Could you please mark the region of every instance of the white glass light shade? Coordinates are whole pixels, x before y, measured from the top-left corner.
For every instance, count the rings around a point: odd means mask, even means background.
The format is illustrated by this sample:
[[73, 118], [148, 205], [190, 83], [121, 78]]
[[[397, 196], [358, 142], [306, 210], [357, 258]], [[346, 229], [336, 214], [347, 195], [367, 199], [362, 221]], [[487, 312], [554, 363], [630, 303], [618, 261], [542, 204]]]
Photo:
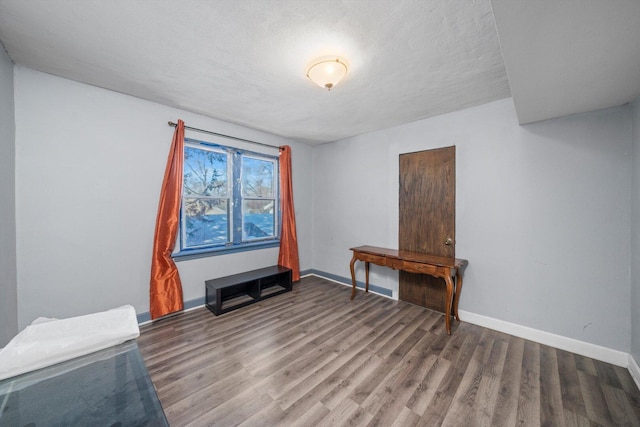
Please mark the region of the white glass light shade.
[[329, 90], [337, 84], [346, 74], [348, 70], [348, 63], [344, 58], [333, 56], [328, 56], [326, 57], [318, 58], [311, 62], [307, 69], [306, 76], [312, 81], [321, 87], [326, 88]]

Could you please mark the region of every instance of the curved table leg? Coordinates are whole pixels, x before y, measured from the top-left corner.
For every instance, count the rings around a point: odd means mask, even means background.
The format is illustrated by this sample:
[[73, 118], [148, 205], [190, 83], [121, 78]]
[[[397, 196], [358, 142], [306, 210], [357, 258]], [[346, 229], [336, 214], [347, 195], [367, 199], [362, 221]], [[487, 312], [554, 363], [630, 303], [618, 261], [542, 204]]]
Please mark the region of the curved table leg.
[[368, 293], [369, 283], [369, 271], [370, 263], [367, 261], [365, 261], [365, 269], [366, 277], [365, 288], [365, 292]]
[[461, 291], [463, 282], [462, 275], [459, 269], [456, 272], [456, 286], [453, 304], [453, 310], [456, 320], [460, 321], [460, 319], [458, 313], [458, 305]]
[[356, 283], [354, 266], [356, 259], [355, 255], [351, 261], [350, 265], [350, 269], [352, 281], [352, 291], [351, 295], [350, 300], [353, 300], [355, 296], [356, 292]]
[[446, 297], [445, 318], [445, 322], [447, 334], [451, 336], [451, 319], [452, 303], [453, 291], [454, 285], [450, 274], [446, 274], [444, 278], [446, 285]]

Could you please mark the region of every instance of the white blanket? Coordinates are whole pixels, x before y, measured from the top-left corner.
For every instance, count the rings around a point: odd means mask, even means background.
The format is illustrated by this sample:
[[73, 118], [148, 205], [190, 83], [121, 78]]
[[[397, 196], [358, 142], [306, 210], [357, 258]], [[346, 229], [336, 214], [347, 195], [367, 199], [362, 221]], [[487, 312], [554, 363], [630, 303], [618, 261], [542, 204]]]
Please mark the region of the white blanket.
[[138, 337], [139, 331], [135, 309], [129, 305], [102, 312], [60, 320], [56, 319], [39, 318], [12, 339], [0, 352], [0, 380], [45, 367], [113, 346]]

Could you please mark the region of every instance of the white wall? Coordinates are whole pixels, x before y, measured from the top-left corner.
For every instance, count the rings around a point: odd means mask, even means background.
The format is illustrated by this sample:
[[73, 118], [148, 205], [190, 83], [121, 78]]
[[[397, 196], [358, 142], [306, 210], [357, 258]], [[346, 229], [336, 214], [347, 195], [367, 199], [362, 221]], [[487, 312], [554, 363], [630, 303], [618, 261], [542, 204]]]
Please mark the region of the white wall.
[[[132, 304], [138, 313], [148, 312], [151, 250], [160, 188], [173, 131], [166, 123], [181, 118], [187, 125], [275, 145], [292, 145], [294, 190], [302, 270], [311, 268], [311, 148], [286, 139], [102, 89], [41, 73], [22, 67], [15, 67], [15, 78], [18, 311], [18, 322], [21, 329], [38, 316], [66, 317], [98, 311], [125, 304]], [[204, 280], [273, 264], [277, 262], [278, 248], [267, 249], [179, 262], [185, 301], [200, 298], [204, 295]], [[187, 132], [187, 136], [207, 139], [206, 135]]]
[[[314, 178], [313, 266], [317, 270], [349, 278], [350, 247], [366, 244], [396, 248], [398, 236], [398, 154], [453, 145], [457, 146], [457, 237], [456, 255], [469, 260], [460, 305], [461, 310], [626, 352], [630, 349], [630, 255], [631, 119], [630, 108], [623, 107], [519, 126], [511, 99], [506, 100], [316, 147], [313, 152]], [[372, 265], [372, 283], [392, 290], [397, 297], [397, 272]], [[359, 280], [364, 275], [359, 265]]]
[[632, 194], [632, 223], [631, 234], [632, 238], [631, 253], [631, 297], [630, 301], [631, 307], [631, 353], [636, 363], [640, 362], [640, 97], [632, 104], [633, 124], [633, 171]]
[[4, 346], [18, 331], [17, 314], [16, 230], [15, 206], [15, 135], [13, 63], [0, 44], [0, 347]]

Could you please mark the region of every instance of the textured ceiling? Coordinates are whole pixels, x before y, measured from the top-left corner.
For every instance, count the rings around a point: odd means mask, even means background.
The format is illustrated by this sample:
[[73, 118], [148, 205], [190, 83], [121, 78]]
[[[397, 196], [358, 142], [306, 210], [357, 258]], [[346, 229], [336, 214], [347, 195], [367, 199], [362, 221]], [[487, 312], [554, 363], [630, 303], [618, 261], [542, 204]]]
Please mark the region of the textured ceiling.
[[[434, 0], [241, 0], [108, 0], [0, 0], [0, 40], [15, 63], [38, 70], [313, 144], [336, 140], [511, 96], [489, 0], [466, 1]], [[331, 53], [346, 57], [352, 65], [349, 74], [329, 93], [305, 78], [305, 68], [310, 59]]]
[[[640, 0], [534, 0], [209, 0], [0, 0], [0, 41], [16, 64], [313, 144], [332, 141], [513, 96], [519, 122], [523, 123], [623, 104], [640, 96]], [[330, 54], [346, 57], [352, 65], [349, 74], [330, 93], [305, 79], [305, 67], [311, 59]]]
[[532, 1], [492, 0], [492, 3], [514, 102], [520, 123], [526, 123], [625, 104], [640, 96], [640, 0], [617, 0], [613, 1], [591, 0], [554, 0]]

